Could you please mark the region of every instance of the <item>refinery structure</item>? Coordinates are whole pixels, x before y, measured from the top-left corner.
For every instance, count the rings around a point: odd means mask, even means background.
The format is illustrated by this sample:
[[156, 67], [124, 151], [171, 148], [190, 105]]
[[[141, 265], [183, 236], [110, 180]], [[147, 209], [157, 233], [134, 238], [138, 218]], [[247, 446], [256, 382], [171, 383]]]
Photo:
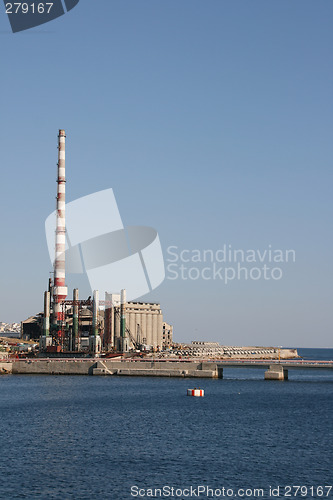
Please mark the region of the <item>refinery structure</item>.
[[[125, 289], [111, 293], [103, 291], [94, 290], [91, 297], [85, 300], [79, 299], [79, 289], [75, 288], [71, 299], [68, 298], [68, 292], [66, 284], [66, 203], [65, 195], [66, 189], [65, 149], [66, 135], [64, 130], [59, 130], [58, 143], [57, 185], [55, 243], [55, 252], [53, 280], [49, 279], [48, 289], [44, 294], [44, 311], [37, 316], [30, 318], [22, 323], [22, 336], [28, 338], [39, 338], [39, 348], [40, 352], [48, 353], [67, 354], [89, 353], [94, 356], [102, 352], [109, 352], [126, 353], [130, 351], [160, 351], [171, 346], [172, 340], [172, 326], [163, 321], [163, 316], [159, 303], [127, 302]], [[105, 294], [102, 300], [100, 292]]]

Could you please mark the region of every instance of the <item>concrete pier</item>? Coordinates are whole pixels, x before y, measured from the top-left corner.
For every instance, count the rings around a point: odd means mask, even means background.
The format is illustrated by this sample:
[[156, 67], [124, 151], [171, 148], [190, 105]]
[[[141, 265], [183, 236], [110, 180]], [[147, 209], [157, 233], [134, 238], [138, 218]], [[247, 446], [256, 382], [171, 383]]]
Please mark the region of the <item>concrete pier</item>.
[[12, 374], [29, 374], [72, 375], [111, 375], [134, 376], [181, 377], [200, 378], [218, 378], [218, 371], [215, 363], [146, 361], [139, 362], [127, 361], [118, 361], [94, 359], [41, 359], [37, 360], [20, 360], [13, 362]]
[[39, 358], [14, 359], [9, 362], [1, 359], [0, 366], [0, 373], [27, 374], [72, 375], [110, 375], [145, 376], [180, 377], [223, 378], [223, 370], [233, 368], [256, 369], [261, 368], [265, 374], [265, 380], [287, 380], [289, 370], [308, 370], [314, 373], [324, 370], [333, 371], [333, 361], [289, 361], [282, 364], [269, 361], [226, 361], [172, 360], [162, 360], [153, 358], [141, 360], [127, 359], [116, 359], [100, 358], [96, 356], [95, 358]]
[[284, 366], [276, 365], [271, 365], [267, 371], [265, 371], [265, 380], [288, 380], [288, 370], [283, 367]]

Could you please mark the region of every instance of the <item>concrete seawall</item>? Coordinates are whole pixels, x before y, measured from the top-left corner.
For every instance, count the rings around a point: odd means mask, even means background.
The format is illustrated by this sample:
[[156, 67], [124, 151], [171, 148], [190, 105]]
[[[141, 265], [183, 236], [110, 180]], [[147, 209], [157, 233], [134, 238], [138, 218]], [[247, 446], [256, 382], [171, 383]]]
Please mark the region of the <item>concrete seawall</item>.
[[96, 359], [74, 360], [62, 359], [64, 360], [47, 359], [49, 360], [19, 360], [12, 363], [12, 373], [15, 374], [80, 375], [108, 375], [131, 376], [185, 377], [194, 378], [218, 378], [218, 371], [216, 363], [183, 362], [179, 361], [175, 362], [144, 361], [140, 362], [126, 361], [113, 361]]

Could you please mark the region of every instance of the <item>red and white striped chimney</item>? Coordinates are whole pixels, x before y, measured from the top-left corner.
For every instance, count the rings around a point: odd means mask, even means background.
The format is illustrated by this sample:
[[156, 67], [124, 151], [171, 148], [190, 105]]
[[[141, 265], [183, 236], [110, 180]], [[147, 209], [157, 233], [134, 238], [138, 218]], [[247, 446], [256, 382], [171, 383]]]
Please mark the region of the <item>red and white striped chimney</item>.
[[54, 274], [53, 305], [54, 321], [58, 326], [58, 333], [64, 320], [61, 303], [67, 296], [67, 288], [65, 284], [65, 246], [66, 236], [65, 213], [65, 185], [66, 181], [65, 176], [65, 140], [66, 136], [64, 130], [59, 130], [58, 143], [58, 167], [57, 190], [56, 226], [55, 249]]

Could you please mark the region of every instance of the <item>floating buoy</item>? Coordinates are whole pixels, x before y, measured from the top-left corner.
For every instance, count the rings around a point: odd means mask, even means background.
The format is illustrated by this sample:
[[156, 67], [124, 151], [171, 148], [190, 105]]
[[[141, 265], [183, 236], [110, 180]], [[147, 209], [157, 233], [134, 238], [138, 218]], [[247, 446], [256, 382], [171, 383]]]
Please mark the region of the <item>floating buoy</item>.
[[203, 389], [199, 389], [193, 388], [195, 389], [188, 389], [187, 392], [187, 396], [203, 397], [204, 395], [204, 391]]

